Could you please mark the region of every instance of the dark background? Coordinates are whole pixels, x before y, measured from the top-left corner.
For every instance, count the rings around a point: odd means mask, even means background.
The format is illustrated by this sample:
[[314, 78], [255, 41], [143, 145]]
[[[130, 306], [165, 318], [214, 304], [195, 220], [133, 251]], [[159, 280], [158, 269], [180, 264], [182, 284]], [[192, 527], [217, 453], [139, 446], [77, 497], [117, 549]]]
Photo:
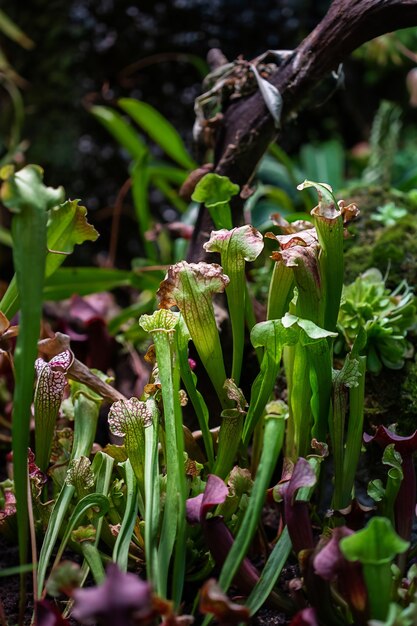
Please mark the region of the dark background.
[[[91, 219], [102, 235], [94, 250], [107, 249], [113, 202], [127, 176], [128, 158], [88, 111], [88, 103], [114, 105], [118, 97], [127, 96], [138, 98], [152, 104], [178, 128], [192, 151], [191, 131], [194, 119], [193, 102], [201, 90], [202, 74], [186, 55], [197, 55], [202, 61], [211, 47], [220, 47], [230, 60], [241, 54], [250, 59], [268, 49], [293, 49], [319, 21], [329, 6], [328, 0], [145, 0], [139, 3], [123, 0], [32, 0], [28, 3], [3, 0], [2, 9], [35, 41], [36, 47], [28, 52], [2, 36], [2, 47], [12, 65], [28, 83], [23, 93], [26, 109], [23, 137], [29, 142], [25, 160], [43, 165], [47, 184], [64, 184], [68, 197], [81, 199], [88, 209]], [[293, 124], [285, 129], [280, 141], [291, 156], [306, 141], [338, 137], [348, 148], [366, 138], [380, 98], [389, 97], [406, 103], [405, 68], [401, 71], [378, 68], [378, 80], [370, 78], [366, 65], [360, 61], [349, 61], [345, 64], [346, 86], [326, 101], [327, 94], [319, 95]], [[89, 246], [84, 246], [84, 252], [77, 250], [77, 262], [88, 261], [80, 255], [89, 254]], [[127, 217], [123, 223], [127, 234], [132, 225]], [[2, 108], [8, 107], [7, 99], [1, 93]], [[157, 194], [152, 200], [157, 211], [158, 199]], [[132, 245], [130, 253], [139, 252]]]

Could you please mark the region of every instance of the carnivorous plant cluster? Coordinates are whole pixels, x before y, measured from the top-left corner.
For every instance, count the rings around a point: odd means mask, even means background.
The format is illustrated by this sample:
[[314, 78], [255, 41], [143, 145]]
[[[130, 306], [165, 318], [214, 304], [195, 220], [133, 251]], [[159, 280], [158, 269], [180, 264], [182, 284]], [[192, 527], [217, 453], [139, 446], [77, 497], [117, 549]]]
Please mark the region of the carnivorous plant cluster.
[[[157, 292], [158, 310], [144, 312], [137, 321], [148, 348], [149, 379], [138, 397], [127, 398], [114, 390], [101, 372], [91, 372], [76, 360], [67, 339], [59, 334], [38, 345], [42, 297], [45, 280], [59, 268], [60, 252], [70, 252], [74, 244], [96, 236], [77, 203], [63, 203], [63, 192], [44, 187], [40, 170], [30, 167], [8, 177], [2, 188], [3, 201], [13, 212], [16, 279], [2, 300], [4, 334], [20, 300], [19, 335], [14, 355], [13, 479], [0, 484], [0, 528], [11, 535], [16, 508], [22, 578], [27, 558], [30, 519], [33, 566], [35, 612], [40, 625], [58, 610], [51, 597], [67, 597], [61, 624], [70, 613], [82, 623], [124, 624], [137, 623], [189, 624], [193, 622], [246, 623], [265, 604], [285, 613], [292, 624], [392, 624], [391, 615], [406, 615], [415, 604], [415, 575], [411, 569], [411, 530], [415, 512], [415, 475], [412, 459], [417, 435], [402, 436], [383, 426], [364, 435], [364, 402], [367, 373], [402, 366], [407, 350], [407, 333], [415, 321], [414, 297], [408, 284], [388, 293], [381, 275], [372, 270], [344, 288], [344, 246], [347, 224], [359, 214], [356, 205], [337, 201], [329, 184], [305, 181], [299, 191], [311, 188], [318, 193], [318, 204], [311, 212], [311, 221], [279, 221], [265, 235], [250, 225], [231, 227], [229, 200], [238, 191], [229, 181], [209, 172], [198, 184], [193, 199], [208, 204], [216, 227], [205, 246], [206, 253], [216, 253], [215, 262], [188, 263], [182, 260], [170, 266]], [[254, 311], [247, 266], [262, 259], [270, 273], [270, 287], [263, 315]], [[364, 444], [380, 455], [386, 471], [370, 477], [369, 499], [355, 480]], [[94, 444], [100, 414], [107, 418], [112, 440], [103, 450]], [[55, 250], [63, 241], [62, 233], [54, 243], [54, 215], [68, 215], [65, 250]], [[32, 399], [35, 424], [34, 450], [28, 453]], [[80, 556], [70, 565], [61, 557], [68, 548]], [[281, 583], [280, 574], [290, 563], [293, 579]], [[267, 535], [264, 514], [266, 505], [274, 518]], [[90, 575], [95, 586], [82, 589]], [[254, 561], [254, 544], [261, 556]]]

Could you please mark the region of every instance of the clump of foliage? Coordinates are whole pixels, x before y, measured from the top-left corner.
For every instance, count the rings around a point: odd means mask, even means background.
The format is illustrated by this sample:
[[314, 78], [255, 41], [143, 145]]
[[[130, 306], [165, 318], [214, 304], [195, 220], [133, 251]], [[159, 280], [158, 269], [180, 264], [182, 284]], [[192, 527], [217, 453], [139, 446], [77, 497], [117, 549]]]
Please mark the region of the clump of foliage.
[[386, 288], [384, 279], [380, 271], [376, 269], [370, 269], [358, 277], [355, 282], [345, 287], [338, 319], [338, 326], [347, 345], [352, 346], [361, 327], [366, 331], [366, 343], [362, 351], [367, 354], [367, 368], [371, 373], [379, 374], [383, 366], [392, 369], [399, 369], [403, 367], [405, 357], [410, 351], [410, 345], [407, 341], [407, 334], [416, 322], [414, 299], [413, 292], [407, 283], [403, 282], [393, 292]]
[[[245, 624], [266, 604], [284, 614], [291, 625], [414, 624], [417, 604], [413, 528], [416, 504], [416, 478], [413, 456], [417, 448], [417, 431], [404, 437], [385, 425], [364, 433], [367, 375], [401, 368], [413, 354], [410, 346], [416, 319], [414, 295], [408, 282], [399, 280], [391, 290], [379, 269], [368, 269], [345, 286], [345, 237], [360, 211], [355, 202], [337, 200], [329, 183], [306, 180], [295, 188], [301, 171], [319, 171], [321, 162], [333, 181], [342, 182], [344, 152], [338, 142], [303, 146], [297, 166], [276, 146], [260, 166], [259, 185], [245, 205], [246, 224], [233, 226], [232, 201], [242, 191], [232, 180], [196, 166], [175, 129], [149, 105], [123, 98], [118, 108], [94, 107], [91, 111], [131, 156], [130, 179], [143, 255], [128, 271], [100, 268], [60, 268], [75, 245], [98, 238], [79, 201], [64, 201], [64, 190], [46, 187], [40, 167], [2, 168], [1, 199], [11, 213], [15, 275], [0, 302], [1, 364], [8, 370], [4, 396], [12, 403], [12, 475], [0, 484], [0, 532], [19, 545], [22, 592], [25, 572], [32, 571], [36, 624], [67, 623], [70, 616], [81, 623], [182, 625], [196, 623]], [[144, 382], [131, 398], [121, 394], [103, 372], [91, 369], [76, 356], [75, 343], [81, 335], [49, 331], [39, 339], [43, 301], [126, 286], [134, 301], [110, 320], [109, 329], [124, 349], [140, 360]], [[384, 102], [376, 117], [371, 139], [372, 153], [361, 184], [390, 185], [400, 130], [399, 110]], [[215, 227], [204, 244], [205, 260], [197, 263], [183, 261], [198, 204], [205, 205]], [[367, 217], [374, 225], [380, 251], [386, 237], [414, 218], [398, 205], [378, 201], [379, 211]], [[177, 211], [178, 221], [168, 226], [156, 223], [147, 198], [151, 187], [158, 189]], [[369, 469], [367, 497], [357, 480], [365, 446], [381, 459], [380, 467]], [[134, 124], [171, 159], [156, 159]], [[111, 433], [104, 448], [97, 444], [100, 415]], [[402, 391], [414, 397], [415, 365]], [[264, 513], [266, 503], [274, 518], [266, 533]], [[383, 254], [374, 249], [371, 257], [387, 264], [387, 246]], [[261, 558], [254, 562], [253, 544], [261, 547]], [[265, 307], [255, 306], [254, 294], [263, 297]], [[289, 564], [290, 582], [280, 575]], [[393, 254], [402, 255], [395, 239]], [[271, 207], [283, 210], [271, 218]], [[19, 310], [18, 326], [12, 321]], [[20, 619], [23, 623], [24, 592]]]
[[[414, 507], [409, 495], [413, 488], [412, 457], [416, 436], [404, 438], [385, 430], [364, 439], [371, 446], [373, 440], [392, 454], [381, 458], [388, 468], [385, 485], [374, 481], [369, 490], [379, 510], [353, 526], [350, 516], [359, 505], [354, 481], [362, 447], [366, 370], [376, 374], [384, 367], [402, 367], [407, 347], [407, 333], [416, 319], [412, 290], [404, 283], [391, 293], [378, 270], [368, 271], [344, 289], [344, 227], [359, 214], [356, 205], [337, 202], [328, 184], [305, 181], [298, 189], [315, 189], [320, 202], [311, 211], [310, 221], [276, 221], [278, 227], [264, 236], [250, 224], [234, 228], [227, 221], [229, 202], [236, 190], [229, 180], [207, 173], [195, 189], [195, 198], [208, 204], [217, 227], [204, 247], [208, 253], [218, 252], [221, 264], [178, 262], [170, 265], [157, 293], [159, 309], [141, 314], [138, 325], [148, 339], [149, 380], [140, 397], [126, 398], [110, 386], [104, 376], [90, 370], [74, 357], [68, 337], [58, 334], [37, 344], [38, 332], [21, 311], [19, 341], [30, 342], [32, 357], [19, 364], [18, 345], [15, 356], [16, 375], [22, 367], [24, 397], [30, 406], [36, 369], [35, 406], [35, 448], [25, 463], [30, 424], [16, 411], [14, 419], [14, 481], [2, 484], [2, 529], [13, 533], [10, 521], [18, 515], [22, 564], [26, 560], [27, 540], [20, 523], [28, 520], [25, 505], [33, 511], [33, 537], [40, 549], [36, 572], [35, 598], [38, 621], [57, 611], [46, 597], [68, 596], [67, 609], [81, 622], [134, 623], [160, 619], [167, 624], [192, 623], [198, 613], [180, 614], [191, 582], [201, 584], [199, 614], [213, 615], [223, 623], [246, 622], [266, 601], [292, 617], [309, 601], [312, 623], [365, 623], [370, 619], [386, 620], [390, 610], [407, 611], [407, 592], [392, 575], [393, 561], [405, 576]], [[12, 208], [21, 208], [13, 220], [36, 219], [39, 200], [50, 203], [51, 219], [42, 221], [42, 237], [54, 242], [55, 213], [71, 216], [59, 240], [70, 252], [74, 244], [95, 236], [78, 204], [62, 203], [62, 194], [44, 188], [39, 170], [29, 167], [16, 174], [8, 172], [2, 196]], [[248, 264], [262, 261], [272, 264], [265, 319], [256, 323], [246, 276]], [[268, 494], [278, 517], [274, 544], [265, 546], [265, 566], [260, 572], [250, 560], [250, 546], [262, 526], [262, 511]], [[216, 322], [214, 297], [226, 291], [227, 313], [231, 328], [231, 359], [225, 359], [222, 333]], [[321, 477], [328, 453], [333, 459], [332, 515], [320, 514]], [[3, 299], [3, 336], [12, 331], [7, 319], [27, 287], [19, 273]], [[299, 566], [299, 595], [291, 597], [276, 584], [288, 559]], [[100, 410], [105, 410], [111, 432], [123, 441], [92, 452]], [[54, 243], [47, 253], [40, 247], [45, 263], [34, 297], [41, 304], [45, 277], [59, 271]], [[258, 361], [252, 380], [239, 387], [246, 360], [246, 330]], [[16, 264], [34, 262], [21, 238], [15, 246]], [[183, 414], [186, 403], [199, 426], [199, 434], [185, 428]], [[81, 566], [61, 560], [68, 546], [81, 556]], [[245, 599], [243, 605], [232, 602], [227, 594], [233, 582]], [[283, 367], [286, 381], [285, 399], [275, 386]], [[110, 601], [107, 586], [120, 586], [117, 602]], [[191, 342], [198, 359], [197, 370], [188, 355]], [[279, 484], [270, 483], [278, 466], [283, 467]], [[265, 258], [264, 242], [274, 246], [270, 260]], [[26, 500], [25, 481], [29, 475], [32, 499]], [[89, 575], [97, 586], [81, 590]], [[129, 569], [139, 570], [147, 582], [140, 581]], [[334, 361], [334, 346], [344, 349]], [[216, 401], [208, 403], [206, 394], [215, 393]], [[384, 582], [384, 604], [378, 591]]]

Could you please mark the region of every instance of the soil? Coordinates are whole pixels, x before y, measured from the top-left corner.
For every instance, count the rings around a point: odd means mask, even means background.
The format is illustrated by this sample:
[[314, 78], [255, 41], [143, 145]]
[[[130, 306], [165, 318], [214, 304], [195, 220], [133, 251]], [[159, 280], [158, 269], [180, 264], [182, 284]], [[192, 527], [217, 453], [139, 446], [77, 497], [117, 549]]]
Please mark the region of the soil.
[[[6, 625], [11, 626], [18, 623], [19, 603], [19, 575], [5, 577], [0, 579], [0, 618], [2, 609], [3, 614], [7, 620]], [[4, 537], [0, 536], [0, 571], [4, 569], [16, 566], [19, 562], [18, 549], [16, 545], [11, 545]], [[33, 595], [28, 593], [26, 599], [25, 624], [29, 624], [33, 613]], [[32, 586], [28, 584], [28, 588]]]
[[[18, 623], [19, 607], [19, 575], [14, 575], [0, 579], [0, 624], [10, 626], [14, 626]], [[290, 622], [287, 616], [283, 613], [271, 608], [261, 608], [249, 623], [253, 626], [287, 626]], [[0, 571], [4, 569], [16, 566], [19, 559], [17, 545], [11, 545], [4, 537], [0, 536]], [[34, 606], [32, 593], [28, 593], [26, 599], [26, 607], [24, 621], [24, 625], [28, 626], [31, 622]], [[286, 569], [282, 575], [282, 579], [292, 578], [294, 574], [292, 567]], [[72, 626], [78, 626], [78, 622], [72, 619], [68, 620]], [[29, 576], [26, 583], [29, 590], [31, 586]]]

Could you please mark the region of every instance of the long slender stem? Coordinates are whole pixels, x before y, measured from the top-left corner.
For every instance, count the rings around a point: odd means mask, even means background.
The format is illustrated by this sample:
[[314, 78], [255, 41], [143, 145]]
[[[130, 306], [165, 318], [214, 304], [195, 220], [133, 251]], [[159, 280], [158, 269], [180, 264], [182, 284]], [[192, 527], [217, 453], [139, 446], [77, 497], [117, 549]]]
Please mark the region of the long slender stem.
[[159, 575], [157, 557], [157, 538], [159, 521], [160, 503], [159, 471], [158, 456], [158, 412], [155, 410], [152, 424], [149, 428], [145, 429], [145, 548], [147, 577], [150, 582], [154, 584], [157, 589], [160, 586], [158, 580]]
[[183, 435], [181, 409], [179, 401], [179, 388], [180, 376], [175, 347], [176, 343], [175, 334], [175, 328], [178, 322], [178, 316], [165, 308], [156, 312], [151, 316], [141, 316], [140, 321], [141, 326], [152, 335], [154, 342], [162, 395], [165, 437], [163, 446], [166, 466], [166, 495], [158, 553], [159, 583], [158, 593], [165, 598], [167, 594], [169, 566], [174, 550], [175, 543], [181, 547], [175, 550], [173, 569], [174, 573], [173, 588], [173, 600], [177, 607], [180, 601], [184, 579], [185, 504], [186, 490], [184, 467], [184, 440]]
[[175, 542], [178, 522], [178, 499], [179, 475], [175, 420], [174, 395], [172, 369], [172, 339], [164, 333], [154, 333], [153, 337], [156, 351], [162, 389], [164, 413], [165, 445], [164, 449], [167, 479], [167, 490], [158, 556], [159, 566], [161, 573], [161, 588], [157, 591], [165, 598], [167, 593], [167, 579], [169, 566]]
[[292, 438], [287, 438], [287, 455], [295, 461], [300, 456], [306, 455], [310, 449], [312, 421], [310, 404], [311, 400], [311, 391], [309, 379], [309, 372], [307, 356], [305, 347], [298, 344], [295, 346], [288, 346], [286, 354], [285, 366], [286, 372], [291, 368], [288, 387], [289, 393], [290, 421]]
[[37, 354], [37, 342], [39, 337], [46, 250], [46, 209], [40, 210], [31, 206], [25, 206], [21, 213], [15, 216], [12, 223], [12, 230], [14, 246], [14, 260], [18, 290], [21, 295], [20, 327], [14, 357], [16, 379], [13, 399], [12, 446], [14, 466], [14, 481], [17, 511], [20, 564], [25, 563], [27, 556], [28, 537], [27, 472], [27, 451], [29, 443], [29, 427], [35, 370], [34, 365]]
[[321, 248], [321, 252], [319, 258], [320, 274], [322, 281], [322, 288], [325, 295], [323, 302], [323, 327], [328, 330], [335, 332], [343, 284], [344, 270], [343, 241], [343, 219], [341, 215], [330, 220], [315, 214], [315, 224]]
[[238, 258], [234, 255], [229, 255], [223, 254], [222, 259], [224, 272], [230, 278], [230, 283], [226, 291], [232, 331], [233, 348], [232, 361], [232, 372], [231, 376], [237, 385], [239, 385], [242, 365], [244, 345], [245, 309], [246, 283], [244, 272], [245, 264], [243, 259]]
[[366, 357], [361, 355], [358, 359], [358, 369], [359, 377], [357, 386], [353, 387], [349, 390], [349, 417], [343, 468], [343, 484], [342, 507], [346, 507], [350, 501], [361, 450], [363, 431], [364, 409], [365, 378], [366, 370]]
[[258, 524], [267, 489], [282, 447], [285, 427], [284, 418], [271, 417], [266, 420], [264, 434], [264, 445], [251, 496], [244, 518], [232, 547], [222, 569], [219, 579], [219, 584], [223, 590], [227, 591], [241, 563], [246, 554], [255, 532]]
[[335, 478], [334, 485], [333, 506], [336, 510], [340, 510], [346, 506], [344, 499], [344, 461], [344, 448], [345, 420], [347, 399], [345, 395], [345, 390], [343, 380], [341, 384], [335, 384], [333, 408], [333, 418], [330, 425], [330, 432], [332, 440], [333, 455], [334, 461], [334, 472]]
[[214, 463], [214, 459], [213, 440], [209, 428], [209, 415], [207, 406], [201, 393], [197, 390], [196, 383], [197, 379], [190, 367], [188, 359], [188, 346], [189, 334], [183, 318], [181, 317], [177, 327], [177, 348], [180, 367], [181, 377], [196, 414], [202, 434], [206, 454], [208, 461], [210, 471]]
[[[101, 398], [80, 384], [74, 400], [74, 442], [70, 460], [76, 459], [82, 456], [89, 456], [96, 431]], [[46, 573], [51, 555], [72, 499], [75, 489], [72, 485], [64, 484], [54, 506], [43, 542], [39, 556], [38, 573], [38, 598], [42, 594]]]
[[289, 304], [293, 296], [294, 284], [294, 277], [292, 269], [286, 266], [281, 262], [276, 262], [274, 266], [269, 289], [267, 308], [267, 319], [281, 319], [289, 309]]

